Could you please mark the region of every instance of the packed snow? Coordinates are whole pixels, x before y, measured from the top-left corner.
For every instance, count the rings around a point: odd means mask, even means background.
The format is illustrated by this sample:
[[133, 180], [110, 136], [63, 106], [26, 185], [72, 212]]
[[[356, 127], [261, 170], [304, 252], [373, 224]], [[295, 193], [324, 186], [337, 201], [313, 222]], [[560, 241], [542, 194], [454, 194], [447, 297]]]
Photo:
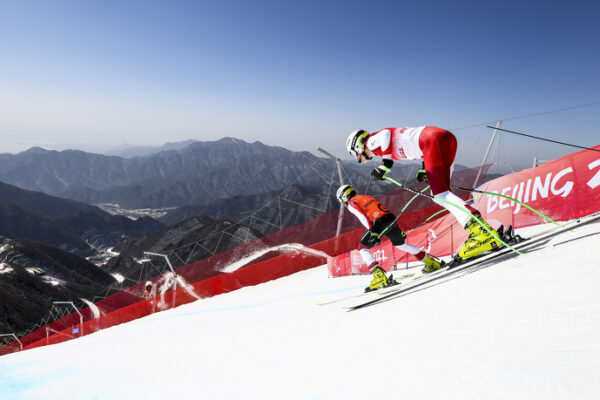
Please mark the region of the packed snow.
[[[511, 399], [600, 399], [600, 245], [600, 224], [595, 223], [561, 235], [521, 256], [440, 281], [435, 285], [367, 308], [348, 313], [344, 308], [361, 300], [357, 298], [321, 306], [317, 303], [360, 293], [370, 279], [367, 275], [328, 279], [325, 265], [267, 283], [202, 300], [65, 343], [11, 354], [0, 358], [1, 399], [273, 399]], [[542, 226], [517, 231], [524, 236], [549, 227]]]

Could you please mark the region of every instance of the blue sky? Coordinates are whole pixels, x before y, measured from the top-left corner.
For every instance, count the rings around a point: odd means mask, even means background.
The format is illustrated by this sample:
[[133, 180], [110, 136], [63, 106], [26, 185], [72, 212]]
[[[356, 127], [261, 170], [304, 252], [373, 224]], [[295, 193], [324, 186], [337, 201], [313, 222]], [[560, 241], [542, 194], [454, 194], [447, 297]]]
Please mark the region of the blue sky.
[[[35, 145], [56, 149], [73, 148], [99, 150], [123, 144], [155, 145], [188, 139], [213, 140], [228, 136], [310, 152], [321, 146], [342, 157], [346, 136], [354, 129], [375, 130], [390, 126], [437, 125], [454, 131], [460, 141], [459, 162], [473, 165], [482, 159], [491, 131], [484, 126], [498, 119], [508, 119], [502, 127], [586, 146], [600, 144], [597, 117], [600, 112], [600, 6], [596, 1], [553, 4], [548, 2], [336, 1], [24, 1], [0, 3], [0, 124], [1, 152], [21, 151]], [[494, 151], [498, 162], [531, 164], [535, 152], [542, 159], [559, 157], [576, 149], [503, 135]], [[587, 104], [594, 105], [519, 119], [512, 118]]]

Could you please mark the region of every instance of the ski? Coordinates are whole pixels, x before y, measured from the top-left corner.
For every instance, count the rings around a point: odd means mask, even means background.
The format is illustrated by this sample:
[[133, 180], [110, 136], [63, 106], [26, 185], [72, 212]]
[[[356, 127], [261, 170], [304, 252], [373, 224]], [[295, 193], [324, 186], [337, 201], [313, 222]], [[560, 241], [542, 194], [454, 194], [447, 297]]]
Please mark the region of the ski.
[[[374, 299], [349, 307], [345, 307], [348, 311], [352, 311], [373, 305], [380, 302], [393, 298], [407, 292], [443, 278], [455, 273], [459, 272], [502, 256], [516, 256], [517, 254], [506, 248], [501, 248], [500, 250], [493, 252], [472, 260], [467, 260], [452, 268], [447, 267], [435, 272], [441, 272], [435, 275], [430, 274], [424, 275], [424, 279], [418, 279], [412, 284], [393, 288], [386, 294]], [[555, 228], [536, 235], [515, 245], [514, 249], [522, 249], [527, 248], [571, 230], [577, 226], [583, 226], [600, 220], [600, 215], [596, 215], [591, 218], [584, 221], [579, 219], [575, 222], [566, 224], [560, 227]]]
[[350, 295], [342, 297], [331, 299], [333, 300], [321, 301], [317, 302], [317, 305], [322, 306], [344, 301], [357, 298], [363, 297], [369, 295], [373, 293], [377, 293], [377, 291], [372, 291], [374, 292], [366, 292], [354, 293]]
[[397, 285], [404, 283], [408, 279], [419, 273], [415, 272], [416, 273], [411, 273], [405, 274], [397, 278], [392, 278], [398, 283], [391, 285], [375, 290], [366, 292], [354, 293], [350, 295], [330, 300], [317, 302], [317, 305], [326, 305], [366, 296], [373, 294], [383, 295], [389, 293], [393, 289], [397, 289]]
[[[446, 267], [429, 273], [423, 272], [421, 268], [416, 272], [405, 274], [395, 279], [398, 284], [402, 284], [404, 288], [407, 284], [411, 284], [422, 279], [429, 278], [442, 273], [448, 269], [456, 267], [458, 264], [456, 257], [451, 262], [446, 263]], [[369, 292], [354, 293], [354, 294], [331, 300], [318, 302], [317, 305], [325, 305], [344, 301], [357, 298], [363, 297], [371, 293], [375, 293], [380, 296], [395, 292], [400, 289], [395, 285], [391, 285], [384, 288]], [[502, 236], [504, 240], [513, 244], [512, 225], [505, 229], [502, 225], [498, 229], [498, 233]], [[490, 252], [468, 261], [470, 262], [490, 254]], [[520, 238], [519, 236], [519, 240], [526, 240]]]
[[[473, 262], [477, 260], [481, 260], [485, 257], [493, 254], [497, 251], [502, 249], [511, 250], [507, 248], [497, 248], [499, 249], [477, 256], [466, 261], [457, 256], [453, 257], [453, 259], [446, 263], [445, 266], [438, 270], [430, 272], [425, 272], [421, 269], [413, 275], [412, 279], [402, 282], [405, 283], [404, 288], [408, 284], [424, 279], [429, 279], [435, 276], [443, 273], [448, 270], [455, 268], [460, 265], [464, 265], [465, 262]], [[523, 239], [520, 235], [515, 235], [512, 226], [505, 229], [502, 224], [497, 231], [504, 241], [513, 245], [530, 239], [528, 238]], [[392, 291], [396, 291], [400, 288], [394, 288], [378, 294], [386, 294]]]

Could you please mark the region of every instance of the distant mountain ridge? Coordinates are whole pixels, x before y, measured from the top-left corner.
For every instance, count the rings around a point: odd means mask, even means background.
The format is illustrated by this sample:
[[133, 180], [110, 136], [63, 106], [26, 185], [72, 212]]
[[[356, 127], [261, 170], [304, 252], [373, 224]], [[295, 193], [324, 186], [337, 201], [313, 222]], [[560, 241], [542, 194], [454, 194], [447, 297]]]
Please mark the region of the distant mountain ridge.
[[124, 158], [143, 157], [149, 156], [163, 151], [176, 150], [181, 150], [198, 140], [188, 140], [177, 142], [169, 142], [161, 146], [141, 146], [125, 144], [115, 148], [112, 148], [102, 153], [108, 156], [116, 156]]
[[[276, 191], [294, 183], [306, 186], [325, 185], [324, 177], [329, 178], [335, 167], [332, 160], [319, 158], [308, 152], [295, 152], [279, 147], [265, 145], [259, 142], [249, 143], [235, 138], [224, 138], [213, 142], [193, 142], [183, 149], [165, 151], [149, 156], [129, 159], [70, 150], [60, 152], [34, 148], [16, 155], [0, 154], [0, 180], [25, 189], [38, 191], [91, 204], [110, 203], [118, 204], [124, 208], [155, 208], [205, 204], [222, 199]], [[369, 180], [368, 173], [371, 167], [345, 164], [346, 179], [355, 184], [364, 184]], [[394, 169], [399, 172], [403, 166], [399, 166]]]

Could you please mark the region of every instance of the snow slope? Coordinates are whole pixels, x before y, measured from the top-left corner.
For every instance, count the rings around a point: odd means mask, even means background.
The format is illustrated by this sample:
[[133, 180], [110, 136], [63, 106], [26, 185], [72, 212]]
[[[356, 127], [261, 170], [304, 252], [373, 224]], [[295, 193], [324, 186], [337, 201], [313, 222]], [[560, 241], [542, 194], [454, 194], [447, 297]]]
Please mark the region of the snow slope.
[[[199, 301], [65, 343], [0, 357], [0, 398], [5, 399], [363, 399], [372, 398], [447, 399], [600, 399], [600, 224], [592, 224], [560, 236], [529, 254], [469, 273], [385, 303], [348, 313], [343, 308], [354, 301], [340, 302], [319, 307], [317, 302], [360, 292], [370, 278], [363, 276], [329, 279], [324, 266], [253, 287]], [[530, 228], [519, 233], [526, 235], [548, 226]]]

